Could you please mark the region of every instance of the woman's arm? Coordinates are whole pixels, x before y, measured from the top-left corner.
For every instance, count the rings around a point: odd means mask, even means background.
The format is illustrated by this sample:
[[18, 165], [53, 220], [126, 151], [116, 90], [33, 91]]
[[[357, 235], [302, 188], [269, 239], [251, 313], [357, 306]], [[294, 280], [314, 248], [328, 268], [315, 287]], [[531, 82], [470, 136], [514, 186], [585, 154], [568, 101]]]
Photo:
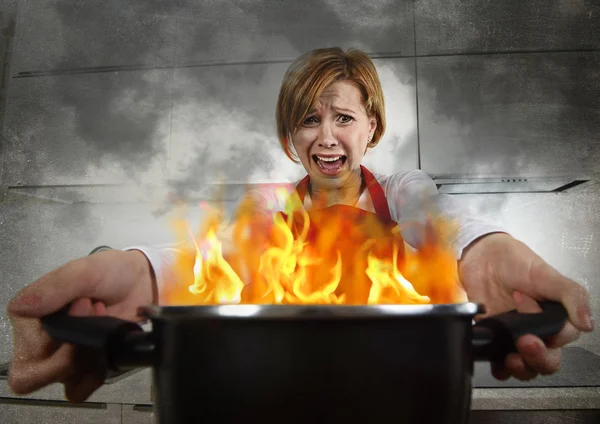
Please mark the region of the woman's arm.
[[397, 220], [402, 229], [402, 236], [407, 243], [417, 249], [422, 245], [425, 226], [428, 221], [428, 214], [432, 217], [439, 217], [456, 225], [456, 231], [448, 241], [453, 246], [457, 259], [460, 260], [466, 248], [483, 236], [497, 232], [507, 233], [506, 228], [480, 219], [473, 215], [466, 206], [455, 196], [439, 193], [436, 184], [427, 174], [420, 170], [392, 175], [387, 183], [386, 194], [394, 199], [390, 204], [390, 211]]
[[[520, 337], [516, 344], [519, 353], [509, 354], [503, 364], [492, 364], [492, 371], [496, 378], [503, 380], [511, 376], [527, 381], [539, 374], [551, 374], [559, 369], [561, 348], [577, 339], [582, 331], [588, 332], [593, 330], [588, 293], [584, 287], [562, 275], [543, 260], [523, 243], [513, 238], [501, 227], [475, 218], [455, 197], [439, 193], [433, 181], [422, 171], [415, 171], [399, 176], [393, 187], [397, 190], [397, 211], [404, 219], [425, 218], [425, 214], [419, 214], [415, 208], [425, 209], [454, 220], [459, 224], [458, 232], [452, 241], [459, 261], [459, 277], [470, 301], [486, 305], [486, 315], [499, 313], [516, 308], [521, 312], [528, 313], [540, 312], [539, 300], [552, 300], [561, 302], [568, 311], [569, 321], [558, 335], [551, 338], [546, 344], [534, 335], [528, 334]], [[419, 244], [419, 234], [407, 234], [414, 244]]]

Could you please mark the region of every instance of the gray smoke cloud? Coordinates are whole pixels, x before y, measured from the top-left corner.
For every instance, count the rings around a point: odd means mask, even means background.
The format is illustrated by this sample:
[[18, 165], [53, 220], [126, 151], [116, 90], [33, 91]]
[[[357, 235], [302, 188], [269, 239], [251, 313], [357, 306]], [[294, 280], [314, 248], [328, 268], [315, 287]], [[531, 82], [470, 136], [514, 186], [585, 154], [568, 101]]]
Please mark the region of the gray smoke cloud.
[[525, 2], [511, 1], [498, 2], [469, 0], [470, 1], [452, 0], [441, 2], [433, 0], [415, 1], [417, 44], [419, 54], [447, 54], [474, 53], [553, 50], [598, 48], [600, 44], [595, 30], [600, 22], [600, 6], [597, 2], [586, 0], [560, 0], [546, 1], [542, 0]]
[[[178, 3], [177, 31], [191, 34], [176, 48], [176, 63], [245, 62], [250, 64], [215, 67], [183, 68], [176, 71], [175, 78], [172, 143], [170, 169], [179, 189], [203, 180], [212, 181], [223, 179], [231, 182], [292, 181], [299, 179], [304, 173], [301, 167], [293, 164], [283, 155], [276, 138], [274, 109], [279, 85], [289, 62], [301, 53], [311, 48], [335, 45], [359, 47], [369, 51], [391, 50], [389, 34], [398, 32], [398, 22], [388, 18], [408, 7], [391, 1], [375, 2], [368, 7], [371, 16], [382, 18], [377, 30], [338, 2], [318, 1], [298, 5], [291, 2], [266, 3], [258, 1], [246, 1], [226, 10], [201, 4]], [[398, 44], [408, 49], [412, 48], [412, 34], [407, 32], [406, 40]], [[260, 65], [261, 61], [277, 58], [285, 59], [283, 63]], [[406, 116], [414, 116], [414, 111], [407, 107]], [[379, 162], [389, 159], [389, 155], [381, 155]], [[407, 122], [402, 117], [395, 122]], [[408, 131], [415, 131], [413, 123]], [[354, 37], [348, 40], [348, 32]]]
[[[29, 71], [61, 70], [68, 75], [32, 77], [15, 82], [17, 97], [37, 97], [27, 101], [29, 119], [34, 114], [40, 125], [23, 133], [23, 122], [12, 122], [13, 137], [29, 145], [28, 158], [13, 174], [28, 175], [29, 184], [69, 183], [70, 177], [97, 182], [114, 182], [126, 179], [155, 183], [169, 177], [174, 189], [212, 181], [218, 172], [235, 181], [256, 177], [270, 177], [269, 172], [294, 178], [301, 173], [278, 152], [274, 129], [274, 101], [284, 70], [292, 59], [309, 48], [336, 45], [359, 47], [371, 52], [382, 51], [411, 54], [413, 49], [412, 30], [405, 24], [412, 21], [410, 2], [376, 1], [361, 11], [372, 18], [365, 20], [351, 8], [335, 1], [316, 1], [298, 5], [292, 2], [269, 3], [253, 0], [225, 6], [214, 1], [87, 2], [28, 2], [24, 11], [23, 27], [17, 40], [16, 69], [25, 77]], [[216, 62], [254, 63], [274, 59], [288, 60], [281, 64], [264, 66], [248, 64], [213, 68], [205, 66], [186, 68], [189, 64], [204, 65]], [[42, 133], [58, 140], [52, 147], [52, 159], [44, 156]], [[171, 67], [174, 63], [184, 68], [127, 72], [127, 66]], [[85, 151], [85, 157], [73, 157], [77, 151]], [[53, 135], [46, 132], [53, 126], [58, 127]], [[190, 134], [190, 125], [195, 128], [195, 140]], [[91, 73], [77, 74], [82, 67]], [[403, 16], [398, 22], [392, 16]], [[391, 34], [403, 36], [394, 40]], [[192, 120], [186, 113], [196, 114]], [[218, 126], [221, 134], [213, 134]]]
[[[417, 54], [448, 54], [452, 56], [423, 58], [419, 60], [418, 90], [420, 111], [420, 133], [424, 170], [436, 173], [508, 176], [513, 175], [536, 176], [574, 172], [579, 170], [600, 171], [600, 150], [591, 135], [600, 133], [598, 98], [590, 89], [600, 80], [600, 57], [597, 53], [579, 52], [494, 55], [486, 52], [527, 52], [598, 48], [600, 42], [593, 32], [600, 24], [600, 7], [592, 2], [579, 1], [525, 2], [445, 2], [424, 1], [416, 3]], [[472, 56], [453, 56], [459, 53], [472, 53]]]
[[423, 169], [439, 172], [505, 176], [542, 176], [549, 173], [562, 174], [584, 169], [599, 171], [600, 150], [590, 134], [599, 133], [597, 99], [585, 87], [591, 87], [599, 79], [600, 55], [576, 53], [555, 53], [551, 55], [535, 54], [492, 56], [429, 58], [420, 61], [419, 86], [419, 101], [421, 106], [421, 146], [424, 153]]

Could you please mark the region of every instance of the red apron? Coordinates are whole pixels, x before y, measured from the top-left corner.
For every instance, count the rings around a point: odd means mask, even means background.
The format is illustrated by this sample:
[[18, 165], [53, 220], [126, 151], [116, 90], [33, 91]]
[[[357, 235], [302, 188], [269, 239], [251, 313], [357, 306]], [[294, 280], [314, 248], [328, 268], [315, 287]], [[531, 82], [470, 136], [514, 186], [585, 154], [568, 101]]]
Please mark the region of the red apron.
[[[385, 220], [393, 222], [390, 213], [388, 203], [383, 189], [374, 176], [367, 168], [361, 165], [361, 169], [366, 185], [366, 187], [369, 192], [371, 198], [374, 205], [375, 213]], [[296, 187], [296, 190], [302, 202], [304, 201], [310, 179], [308, 175], [300, 181]], [[368, 213], [367, 211], [363, 211]]]
[[[334, 205], [326, 208], [309, 210], [310, 227], [307, 237], [307, 248], [314, 249], [327, 264], [326, 269], [333, 269], [338, 259], [338, 251], [342, 256], [342, 278], [336, 293], [346, 293], [346, 302], [351, 303], [364, 303], [371, 287], [364, 284], [357, 284], [357, 279], [368, 279], [365, 272], [367, 265], [367, 256], [362, 248], [369, 240], [370, 252], [378, 257], [392, 258], [393, 244], [397, 246], [399, 263], [404, 259], [404, 244], [398, 231], [392, 232], [397, 223], [392, 220], [387, 201], [383, 189], [371, 172], [362, 165], [361, 170], [376, 213], [345, 205]], [[292, 228], [295, 237], [299, 235], [304, 225], [304, 217], [301, 211], [294, 213]], [[298, 183], [296, 190], [302, 202], [308, 189], [309, 175]], [[328, 276], [314, 274], [308, 278], [327, 281]], [[321, 235], [328, 234], [327, 238]]]

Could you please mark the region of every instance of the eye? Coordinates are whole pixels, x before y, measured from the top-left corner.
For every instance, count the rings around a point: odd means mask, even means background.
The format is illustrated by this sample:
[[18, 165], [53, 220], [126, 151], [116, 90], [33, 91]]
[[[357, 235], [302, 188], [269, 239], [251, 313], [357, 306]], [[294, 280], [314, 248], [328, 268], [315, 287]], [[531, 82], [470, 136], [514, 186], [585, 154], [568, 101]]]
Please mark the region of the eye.
[[355, 119], [351, 116], [347, 115], [340, 115], [339, 117], [341, 122], [344, 123], [348, 123], [353, 121]]
[[303, 121], [303, 125], [308, 126], [314, 125], [318, 123], [318, 121], [316, 117], [314, 116], [309, 116]]

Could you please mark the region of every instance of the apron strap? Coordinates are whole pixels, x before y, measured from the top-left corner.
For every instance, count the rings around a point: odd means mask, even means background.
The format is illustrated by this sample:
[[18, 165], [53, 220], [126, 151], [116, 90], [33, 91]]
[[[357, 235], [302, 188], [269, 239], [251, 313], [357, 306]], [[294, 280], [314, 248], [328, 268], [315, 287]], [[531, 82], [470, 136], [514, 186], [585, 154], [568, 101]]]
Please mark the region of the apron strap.
[[[381, 216], [390, 220], [391, 220], [391, 216], [387, 200], [383, 189], [374, 176], [367, 168], [361, 165], [361, 170], [365, 180], [366, 186], [369, 192], [376, 213]], [[296, 186], [296, 190], [300, 198], [302, 203], [308, 190], [309, 178], [307, 174]]]
[[309, 175], [307, 175], [297, 184], [296, 189], [296, 191], [299, 196], [301, 202], [304, 203], [305, 196], [308, 190], [309, 179]]
[[390, 220], [392, 219], [387, 200], [383, 189], [377, 180], [371, 172], [365, 167], [361, 165], [361, 167], [370, 196], [374, 206], [375, 212], [379, 215]]

